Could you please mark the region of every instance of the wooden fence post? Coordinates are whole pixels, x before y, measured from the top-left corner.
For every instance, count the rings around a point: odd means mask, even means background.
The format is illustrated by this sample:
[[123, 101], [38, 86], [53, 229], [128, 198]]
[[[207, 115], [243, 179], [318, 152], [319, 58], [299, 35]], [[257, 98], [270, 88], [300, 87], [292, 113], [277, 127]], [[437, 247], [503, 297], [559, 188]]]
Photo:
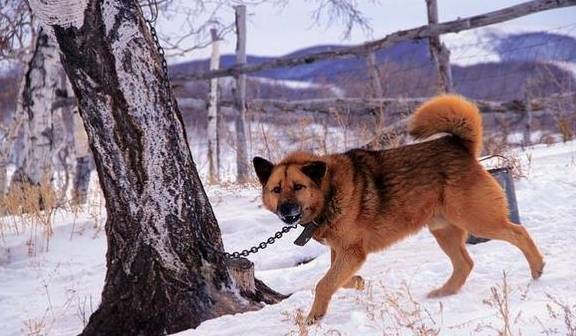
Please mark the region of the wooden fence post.
[[[450, 52], [445, 45], [441, 43], [439, 34], [429, 37], [429, 48], [439, 76], [439, 86], [442, 92], [449, 93], [447, 92], [452, 92], [452, 77], [450, 63]], [[426, 0], [428, 16], [428, 21], [430, 25], [437, 24], [438, 22], [438, 13], [437, 0]]]
[[530, 96], [527, 89], [524, 94], [524, 99], [525, 111], [526, 115], [525, 118], [525, 122], [523, 134], [523, 140], [522, 147], [531, 145], [531, 136], [532, 122], [533, 116], [530, 97]]
[[[207, 133], [208, 143], [209, 183], [213, 184], [219, 181], [219, 155], [218, 114], [218, 78], [212, 78], [210, 81], [210, 86], [208, 108], [208, 120]], [[212, 50], [210, 64], [210, 71], [218, 70], [219, 66], [219, 60], [220, 56], [219, 51], [219, 38], [215, 27], [210, 30], [212, 42]]]
[[383, 92], [380, 75], [379, 69], [376, 63], [376, 53], [373, 49], [367, 53], [366, 58], [371, 88], [372, 98], [380, 98], [383, 96]]
[[[249, 172], [247, 154], [247, 141], [245, 131], [246, 97], [246, 74], [235, 75], [236, 83], [234, 95], [236, 114], [235, 126], [236, 134], [236, 153], [237, 175], [237, 182], [244, 183], [248, 182]], [[237, 40], [236, 51], [236, 62], [238, 67], [243, 67], [246, 63], [246, 5], [240, 5], [235, 7]]]

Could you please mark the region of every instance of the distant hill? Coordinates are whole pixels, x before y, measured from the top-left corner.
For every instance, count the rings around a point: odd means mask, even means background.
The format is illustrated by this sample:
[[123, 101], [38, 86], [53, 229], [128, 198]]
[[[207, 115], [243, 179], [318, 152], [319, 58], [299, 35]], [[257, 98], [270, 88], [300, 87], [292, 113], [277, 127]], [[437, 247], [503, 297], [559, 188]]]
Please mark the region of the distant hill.
[[[531, 32], [527, 33], [499, 34], [487, 33], [490, 43], [481, 46], [477, 53], [491, 55], [485, 59], [476, 57], [477, 62], [464, 65], [453, 65], [453, 79], [456, 90], [465, 95], [475, 98], [501, 100], [520, 99], [529, 80], [532, 86], [536, 86], [540, 93], [545, 94], [561, 91], [563, 86], [574, 85], [574, 74], [572, 69], [576, 69], [576, 39], [570, 36], [545, 32]], [[418, 96], [434, 94], [435, 72], [429, 56], [427, 40], [401, 42], [377, 52], [376, 56], [382, 75], [382, 80], [386, 96]], [[278, 80], [294, 80], [307, 82], [328, 84], [342, 88], [345, 95], [358, 96], [366, 91], [367, 67], [364, 59], [354, 58], [328, 60], [294, 67], [268, 70], [253, 74], [250, 76]], [[208, 60], [197, 60], [173, 65], [169, 68], [172, 74], [187, 74], [206, 71], [208, 67]], [[283, 57], [299, 56], [346, 47], [341, 45], [323, 45], [298, 50]], [[248, 56], [248, 64], [257, 64], [275, 59], [270, 57]], [[221, 60], [222, 67], [228, 67], [235, 63], [234, 55], [222, 55]], [[261, 92], [280, 92], [276, 86], [275, 90], [261, 90]], [[261, 98], [277, 98], [277, 96], [260, 95]], [[288, 93], [282, 97], [291, 97]], [[301, 96], [303, 90], [298, 90]], [[500, 61], [493, 61], [494, 57]]]
[[[366, 66], [364, 60], [356, 58], [348, 58], [346, 59], [339, 59], [322, 61], [290, 68], [281, 68], [263, 71], [250, 75], [261, 77], [280, 80], [314, 81], [319, 79], [332, 78], [342, 73], [358, 71], [359, 72], [365, 72]], [[402, 42], [388, 48], [379, 51], [376, 55], [377, 63], [394, 62], [402, 62], [407, 59], [417, 63], [427, 62], [428, 56], [427, 43], [423, 41], [416, 42]], [[197, 60], [171, 65], [169, 70], [173, 74], [177, 73], [180, 75], [206, 71], [209, 65], [209, 60]], [[347, 46], [341, 45], [323, 45], [297, 50], [282, 57], [289, 57], [304, 56], [319, 52], [334, 50], [342, 48]], [[247, 64], [257, 64], [273, 60], [273, 57], [266, 57], [247, 55]], [[221, 67], [228, 67], [235, 64], [235, 56], [228, 54], [220, 56]]]

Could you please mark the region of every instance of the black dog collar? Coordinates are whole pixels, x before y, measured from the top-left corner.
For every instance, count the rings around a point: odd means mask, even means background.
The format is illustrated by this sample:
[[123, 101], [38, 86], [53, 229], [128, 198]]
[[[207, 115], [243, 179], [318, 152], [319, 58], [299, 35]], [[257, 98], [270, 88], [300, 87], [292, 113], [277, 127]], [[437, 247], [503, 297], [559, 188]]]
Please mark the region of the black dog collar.
[[304, 226], [304, 230], [302, 232], [294, 242], [294, 244], [300, 246], [304, 246], [312, 237], [316, 229], [320, 227], [319, 223], [315, 221], [313, 221]]

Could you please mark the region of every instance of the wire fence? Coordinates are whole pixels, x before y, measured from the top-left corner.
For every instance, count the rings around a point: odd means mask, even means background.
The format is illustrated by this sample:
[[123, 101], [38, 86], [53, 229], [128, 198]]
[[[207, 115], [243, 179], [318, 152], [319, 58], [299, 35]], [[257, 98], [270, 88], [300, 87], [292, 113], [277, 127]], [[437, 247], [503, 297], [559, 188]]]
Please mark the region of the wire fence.
[[[514, 109], [514, 102], [521, 105], [512, 113], [489, 113], [484, 116], [487, 133], [487, 151], [498, 152], [511, 143], [526, 144], [522, 134], [525, 130], [528, 109], [534, 109], [531, 119], [531, 143], [552, 142], [569, 136], [566, 130], [576, 130], [576, 23], [539, 31], [513, 31], [495, 28], [485, 28], [444, 36], [443, 40], [452, 54], [450, 58], [454, 91], [472, 99], [508, 103]], [[390, 113], [390, 107], [361, 120], [351, 114], [351, 109], [334, 107], [328, 114], [314, 113], [314, 108], [307, 109], [308, 114], [274, 108], [266, 110], [250, 108], [252, 102], [266, 100], [299, 103], [321, 99], [354, 98], [371, 99], [373, 95], [367, 62], [363, 57], [321, 61], [289, 68], [268, 70], [248, 77], [248, 129], [249, 155], [263, 155], [277, 160], [288, 150], [312, 150], [318, 153], [327, 153], [361, 146], [379, 134], [379, 130], [396, 121], [398, 116], [408, 114], [413, 105], [407, 105], [402, 113]], [[383, 91], [381, 99], [406, 99], [429, 97], [439, 93], [437, 69], [430, 55], [427, 39], [397, 43], [376, 53], [376, 65]], [[196, 128], [195, 156], [202, 169], [205, 149], [205, 111], [197, 111], [199, 120], [188, 114]], [[235, 141], [231, 115], [224, 115], [221, 137], [222, 154], [230, 153], [233, 158]], [[221, 113], [232, 98], [233, 79], [221, 79]], [[191, 82], [203, 88], [194, 90], [197, 98], [206, 99], [207, 86], [205, 81]], [[234, 161], [224, 159], [220, 169], [233, 177]]]

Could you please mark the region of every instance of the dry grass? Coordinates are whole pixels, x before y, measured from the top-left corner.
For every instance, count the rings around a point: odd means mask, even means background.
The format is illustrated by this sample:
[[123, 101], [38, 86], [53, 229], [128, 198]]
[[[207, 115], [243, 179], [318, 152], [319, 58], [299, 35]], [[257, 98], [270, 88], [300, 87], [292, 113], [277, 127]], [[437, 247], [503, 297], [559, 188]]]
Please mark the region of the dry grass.
[[4, 216], [0, 223], [0, 231], [4, 237], [4, 232], [14, 232], [17, 234], [23, 234], [28, 232], [29, 238], [27, 242], [28, 248], [28, 254], [32, 256], [41, 251], [48, 251], [51, 238], [53, 234], [53, 225], [54, 215], [58, 207], [57, 196], [53, 188], [48, 184], [44, 184], [37, 186], [27, 184], [23, 184], [12, 189], [0, 199], [0, 208]]
[[383, 335], [400, 335], [433, 336], [440, 335], [442, 327], [443, 306], [440, 301], [438, 305], [438, 311], [433, 312], [428, 308], [424, 306], [414, 298], [407, 283], [403, 282], [400, 288], [391, 291], [386, 288], [383, 283], [378, 283], [378, 288], [385, 293], [375, 295], [375, 287], [373, 283], [369, 282], [366, 288], [366, 296], [358, 299], [357, 303], [363, 307], [368, 320], [373, 328]]
[[[510, 284], [508, 275], [504, 271], [500, 282], [491, 287], [489, 296], [481, 301], [485, 305], [489, 307], [492, 313], [479, 318], [454, 324], [445, 324], [443, 303], [439, 301], [436, 309], [429, 303], [419, 302], [412, 294], [409, 286], [405, 281], [396, 289], [387, 289], [383, 282], [368, 282], [363, 293], [347, 297], [343, 300], [352, 300], [363, 313], [363, 328], [369, 327], [374, 330], [368, 334], [395, 335], [433, 336], [447, 334], [453, 335], [466, 334], [489, 334], [501, 336], [512, 336], [533, 335], [525, 331], [528, 326], [533, 333], [534, 325], [540, 325], [542, 335], [557, 335], [576, 336], [576, 304], [571, 305], [552, 295], [546, 293], [546, 302], [542, 302], [547, 313], [532, 316], [523, 311], [523, 303], [528, 301], [531, 285], [514, 288]], [[308, 326], [305, 322], [306, 314], [301, 308], [291, 312], [283, 312], [283, 321], [288, 322], [292, 327], [287, 334], [303, 336], [314, 335], [354, 335], [356, 334], [335, 329], [325, 330], [323, 324]]]
[[[546, 306], [550, 318], [557, 320], [562, 320], [565, 327], [566, 328], [565, 333], [566, 336], [576, 336], [576, 305], [570, 305], [565, 303], [560, 299], [549, 294], [545, 294], [550, 301]], [[549, 328], [543, 327], [545, 328], [543, 332], [548, 335], [553, 334], [555, 330]]]
[[567, 142], [573, 140], [575, 137], [575, 125], [574, 118], [569, 118], [568, 116], [564, 115], [560, 115], [560, 116], [556, 118], [556, 123], [558, 130], [560, 133], [562, 137], [562, 142]]
[[502, 283], [490, 288], [490, 297], [484, 300], [483, 303], [495, 310], [498, 317], [501, 322], [501, 327], [494, 327], [490, 325], [483, 326], [486, 328], [493, 329], [500, 336], [510, 336], [514, 335], [512, 331], [512, 320], [510, 308], [510, 297], [511, 289], [508, 283], [507, 274], [503, 273]]

